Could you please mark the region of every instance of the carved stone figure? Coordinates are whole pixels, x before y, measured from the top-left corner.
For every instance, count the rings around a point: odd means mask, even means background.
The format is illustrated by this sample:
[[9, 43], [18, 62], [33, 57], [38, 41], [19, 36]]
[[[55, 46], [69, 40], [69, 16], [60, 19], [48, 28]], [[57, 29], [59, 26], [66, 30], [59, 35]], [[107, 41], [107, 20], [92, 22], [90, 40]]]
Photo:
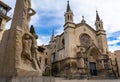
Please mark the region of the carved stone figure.
[[80, 52], [80, 68], [84, 68], [84, 53], [82, 49]]
[[32, 43], [31, 51], [32, 53], [33, 61], [35, 65], [35, 69], [39, 69], [38, 70], [40, 69], [40, 64], [38, 55], [37, 50], [38, 46], [37, 48], [37, 43], [36, 38], [37, 40], [37, 35], [33, 34], [34, 38], [33, 36]]
[[40, 65], [37, 52], [37, 44], [36, 37], [29, 33], [25, 33], [23, 37], [22, 44], [23, 42], [23, 48], [21, 56], [23, 59], [24, 60], [28, 60], [32, 62], [33, 66], [36, 70], [40, 70]]
[[22, 53], [22, 55], [21, 55], [24, 59], [28, 59], [28, 60], [32, 61], [32, 57], [31, 53], [32, 55], [31, 50], [32, 42], [32, 38], [29, 34], [25, 33], [27, 34], [24, 34], [22, 41], [23, 48]]

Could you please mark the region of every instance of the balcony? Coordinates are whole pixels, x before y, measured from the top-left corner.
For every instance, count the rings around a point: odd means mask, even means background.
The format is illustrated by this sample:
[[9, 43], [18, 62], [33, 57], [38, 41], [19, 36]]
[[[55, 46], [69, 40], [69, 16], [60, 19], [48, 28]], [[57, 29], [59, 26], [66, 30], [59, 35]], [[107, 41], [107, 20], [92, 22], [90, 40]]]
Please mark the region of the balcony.
[[1, 5], [0, 6], [0, 17], [5, 18], [8, 22], [11, 18], [7, 16], [8, 8]]

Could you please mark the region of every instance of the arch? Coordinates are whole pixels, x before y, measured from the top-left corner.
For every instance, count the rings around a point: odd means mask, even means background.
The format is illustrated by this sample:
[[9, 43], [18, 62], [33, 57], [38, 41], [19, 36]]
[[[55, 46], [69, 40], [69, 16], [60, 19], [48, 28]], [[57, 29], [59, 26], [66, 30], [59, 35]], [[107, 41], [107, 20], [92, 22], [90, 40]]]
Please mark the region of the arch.
[[91, 56], [95, 59], [97, 59], [101, 58], [101, 54], [97, 47], [96, 47], [94, 43], [93, 43], [87, 52], [88, 57], [89, 56]]
[[89, 54], [90, 57], [91, 55], [94, 59], [98, 59], [99, 58], [99, 54], [96, 48], [93, 48], [89, 51], [91, 52], [87, 54]]

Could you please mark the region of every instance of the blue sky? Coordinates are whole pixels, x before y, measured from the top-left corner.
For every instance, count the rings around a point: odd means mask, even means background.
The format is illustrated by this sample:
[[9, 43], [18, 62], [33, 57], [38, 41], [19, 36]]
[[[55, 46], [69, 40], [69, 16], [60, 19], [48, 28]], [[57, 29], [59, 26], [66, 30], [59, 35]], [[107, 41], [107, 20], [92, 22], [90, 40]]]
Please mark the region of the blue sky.
[[[77, 23], [81, 22], [82, 16], [84, 16], [87, 23], [94, 28], [95, 28], [94, 24], [95, 22], [96, 10], [98, 10], [100, 18], [103, 20], [104, 25], [104, 29], [106, 30], [108, 42], [110, 52], [111, 51], [112, 51], [120, 49], [120, 4], [120, 0], [68, 0], [70, 1], [70, 5], [72, 10], [74, 14], [74, 22]], [[39, 37], [38, 41], [38, 45], [47, 44], [48, 44], [53, 28], [55, 31], [55, 35], [61, 34], [63, 32], [64, 18], [64, 13], [66, 10], [66, 8], [67, 0], [32, 0], [32, 6], [34, 10], [38, 13], [32, 17], [31, 22], [30, 24], [34, 25], [36, 33], [37, 33]], [[13, 15], [13, 11], [15, 4], [15, 0], [2, 0], [13, 8], [8, 14], [8, 15], [12, 17]], [[7, 26], [7, 30], [10, 26], [11, 22], [8, 22], [6, 28]]]

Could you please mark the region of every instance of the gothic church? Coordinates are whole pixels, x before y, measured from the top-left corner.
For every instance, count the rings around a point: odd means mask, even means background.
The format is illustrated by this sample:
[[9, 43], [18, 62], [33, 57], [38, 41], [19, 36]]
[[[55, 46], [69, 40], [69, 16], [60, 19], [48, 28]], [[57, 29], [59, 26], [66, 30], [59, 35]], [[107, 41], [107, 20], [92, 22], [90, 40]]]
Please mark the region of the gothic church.
[[84, 19], [84, 16], [81, 22], [77, 24], [74, 23], [73, 17], [73, 13], [68, 2], [67, 4], [67, 8], [64, 16], [65, 16], [64, 32], [60, 35], [54, 36], [54, 33], [52, 34], [50, 43], [49, 45], [51, 46], [52, 64], [52, 71], [53, 75], [58, 76], [64, 76], [65, 74], [72, 75], [79, 73], [85, 77], [99, 76], [106, 77], [110, 74], [112, 75], [113, 73], [111, 67], [111, 63], [108, 56], [108, 48], [106, 36], [106, 31], [104, 30], [103, 23], [99, 16], [98, 12], [96, 10], [96, 18], [95, 25], [96, 29], [95, 30], [89, 25], [88, 25]]

